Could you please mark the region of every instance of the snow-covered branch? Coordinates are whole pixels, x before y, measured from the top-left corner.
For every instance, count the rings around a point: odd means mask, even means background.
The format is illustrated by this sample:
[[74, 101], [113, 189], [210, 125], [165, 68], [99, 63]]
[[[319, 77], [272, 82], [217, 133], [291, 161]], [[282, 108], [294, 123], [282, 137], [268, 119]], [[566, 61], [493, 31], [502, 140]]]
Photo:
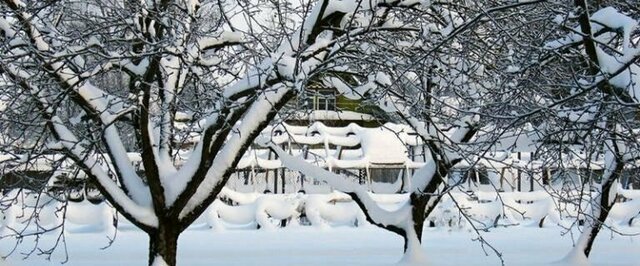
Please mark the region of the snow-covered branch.
[[143, 207], [138, 203], [132, 200], [109, 176], [103, 169], [102, 164], [96, 161], [93, 156], [85, 151], [81, 142], [76, 137], [63, 123], [59, 118], [55, 116], [51, 118], [51, 125], [58, 140], [69, 154], [73, 158], [84, 168], [88, 170], [91, 176], [95, 177], [100, 186], [106, 193], [107, 197], [112, 198], [112, 202], [118, 210], [119, 208], [125, 216], [133, 218], [132, 222], [141, 224], [148, 227], [157, 227], [158, 223], [157, 218], [148, 205]]
[[[211, 203], [224, 184], [244, 153], [244, 152], [251, 142], [271, 120], [276, 114], [277, 110], [286, 104], [295, 94], [292, 87], [282, 84], [268, 89], [256, 97], [257, 98], [243, 114], [242, 119], [231, 128], [228, 138], [224, 140], [224, 142], [217, 150], [214, 157], [211, 162], [203, 179], [194, 186], [193, 180], [187, 180], [180, 178], [176, 178], [172, 187], [175, 187], [175, 195], [169, 195], [169, 199], [176, 198], [176, 203], [169, 205], [173, 208], [180, 209], [180, 218], [196, 219], [197, 215], [206, 208], [207, 203]], [[188, 189], [182, 189], [188, 186]]]

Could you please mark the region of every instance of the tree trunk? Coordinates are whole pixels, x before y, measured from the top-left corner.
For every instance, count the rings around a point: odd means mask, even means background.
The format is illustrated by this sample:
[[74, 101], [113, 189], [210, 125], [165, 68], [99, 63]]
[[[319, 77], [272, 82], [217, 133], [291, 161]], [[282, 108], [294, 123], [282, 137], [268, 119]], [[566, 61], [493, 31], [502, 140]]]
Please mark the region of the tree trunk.
[[[409, 249], [413, 239], [410, 232], [406, 232], [410, 228], [399, 225], [385, 224], [379, 223], [372, 218], [366, 206], [361, 199], [355, 192], [351, 192], [347, 193], [356, 203], [364, 213], [367, 221], [383, 229], [390, 231], [399, 235], [403, 237], [404, 243], [403, 252], [406, 254]], [[417, 224], [422, 225], [424, 221], [414, 216], [419, 212], [419, 207], [414, 206], [413, 203], [414, 194], [412, 194], [410, 199], [412, 206], [412, 222], [414, 222], [413, 229], [417, 228]], [[417, 237], [417, 242], [420, 243], [421, 239], [421, 234], [422, 230], [420, 226], [419, 235], [416, 231], [414, 237]], [[424, 211], [424, 207], [422, 210]]]
[[[149, 265], [158, 266], [165, 265], [176, 266], [177, 243], [180, 232], [179, 231], [179, 226], [173, 223], [161, 222], [159, 228], [152, 233], [149, 233], [150, 240], [149, 245]], [[160, 258], [164, 261], [159, 261], [158, 258]]]
[[596, 219], [591, 218], [592, 222], [586, 224], [575, 248], [581, 249], [585, 256], [588, 257], [592, 249], [595, 239], [603, 226], [606, 219], [611, 209], [615, 203], [612, 199], [610, 199], [612, 189], [616, 181], [620, 176], [621, 173], [624, 168], [624, 163], [617, 157], [615, 167], [610, 175], [605, 179], [603, 181], [601, 193], [593, 203], [598, 205], [596, 211], [592, 216]]
[[[411, 252], [411, 248], [420, 248], [422, 239], [423, 228], [425, 219], [428, 214], [427, 211], [431, 212], [432, 208], [427, 209], [427, 207], [430, 197], [422, 196], [417, 195], [412, 193], [410, 197], [410, 203], [412, 207], [412, 211], [411, 216], [413, 227], [413, 232], [403, 230], [393, 231], [402, 236], [404, 240], [404, 253]], [[388, 230], [390, 228], [384, 228]], [[409, 230], [412, 228], [406, 228]], [[433, 204], [434, 206], [437, 204]]]
[[[418, 195], [412, 193], [410, 197], [412, 208], [412, 217], [414, 229], [419, 242], [421, 242], [422, 235], [424, 222], [426, 217], [426, 208], [430, 197], [420, 196], [416, 196]], [[407, 244], [405, 241], [405, 251], [406, 253]], [[429, 211], [433, 210], [431, 207]], [[433, 204], [434, 206], [437, 204]]]
[[399, 234], [404, 238], [404, 254], [400, 264], [417, 264], [421, 265], [427, 262], [425, 254], [423, 252], [421, 243], [422, 241], [423, 226], [426, 215], [426, 211], [428, 203], [430, 197], [426, 196], [420, 196], [412, 193], [410, 197], [411, 211], [411, 221], [406, 221], [411, 223], [404, 228], [407, 230], [400, 230]]
[[[433, 210], [443, 195], [442, 193], [431, 195], [424, 193], [411, 193], [409, 200], [411, 207], [411, 220], [407, 220], [404, 224], [385, 224], [379, 223], [372, 218], [365, 204], [355, 192], [349, 192], [348, 194], [356, 203], [364, 213], [367, 221], [379, 227], [397, 234], [404, 238], [404, 247], [403, 251], [404, 255], [402, 261], [408, 263], [413, 263], [424, 264], [426, 258], [423, 253], [421, 248], [421, 244], [424, 222], [426, 218]], [[434, 176], [424, 190], [426, 192], [435, 193], [442, 182], [443, 178], [439, 176]], [[448, 172], [449, 168], [443, 168], [442, 172]]]
[[615, 178], [610, 178], [602, 187], [602, 193], [600, 197], [600, 201], [596, 203], [598, 203], [599, 212], [597, 216], [597, 220], [593, 222], [590, 226], [592, 228], [584, 228], [585, 231], [589, 230], [588, 231], [583, 249], [585, 256], [589, 256], [593, 246], [596, 237], [600, 231], [609, 213], [615, 202], [609, 203], [610, 201], [609, 196], [614, 183], [615, 183]]

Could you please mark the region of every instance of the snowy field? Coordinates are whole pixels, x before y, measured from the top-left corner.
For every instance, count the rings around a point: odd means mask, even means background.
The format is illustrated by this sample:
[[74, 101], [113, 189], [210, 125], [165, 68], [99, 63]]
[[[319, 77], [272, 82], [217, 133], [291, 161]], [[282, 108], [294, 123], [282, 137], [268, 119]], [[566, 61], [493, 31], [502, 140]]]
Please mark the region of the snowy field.
[[[178, 265], [333, 265], [394, 265], [400, 260], [402, 253], [402, 239], [394, 234], [372, 227], [359, 228], [345, 227], [320, 229], [315, 227], [294, 227], [274, 230], [228, 230], [220, 232], [206, 229], [190, 229], [181, 236], [178, 251]], [[506, 265], [548, 265], [562, 258], [572, 245], [571, 235], [561, 236], [562, 230], [557, 227], [540, 228], [523, 226], [504, 228], [496, 228], [483, 235], [490, 243], [502, 252]], [[147, 236], [136, 230], [118, 232], [117, 239], [111, 247], [101, 250], [108, 242], [105, 233], [69, 233], [66, 238], [70, 260], [64, 265], [147, 265]], [[486, 256], [479, 242], [471, 240], [477, 237], [467, 230], [452, 230], [445, 228], [426, 228], [423, 247], [432, 265], [499, 265], [500, 261], [488, 248]], [[611, 235], [611, 231], [604, 230], [597, 239], [591, 261], [593, 265], [640, 265], [640, 237]], [[64, 256], [63, 250], [58, 250], [50, 262], [36, 256], [23, 260], [16, 254], [5, 261], [3, 265], [59, 265]], [[640, 227], [623, 227], [619, 229], [628, 233], [640, 233]], [[10, 246], [6, 239], [0, 245], [4, 253]], [[30, 247], [25, 245], [20, 250], [26, 250]]]

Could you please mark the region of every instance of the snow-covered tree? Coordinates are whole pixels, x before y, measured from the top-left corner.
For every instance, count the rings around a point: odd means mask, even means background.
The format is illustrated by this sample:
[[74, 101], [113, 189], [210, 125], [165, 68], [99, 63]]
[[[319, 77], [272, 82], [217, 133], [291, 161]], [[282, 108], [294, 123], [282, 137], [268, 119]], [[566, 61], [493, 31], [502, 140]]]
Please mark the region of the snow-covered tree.
[[511, 35], [514, 39], [513, 67], [508, 76], [519, 90], [516, 107], [505, 119], [513, 121], [527, 121], [537, 138], [532, 153], [531, 175], [538, 176], [537, 181], [562, 203], [555, 207], [567, 215], [575, 215], [574, 226], [580, 226], [582, 234], [577, 242], [571, 258], [585, 260], [591, 251], [594, 239], [605, 223], [609, 212], [623, 192], [617, 185], [626, 170], [637, 167], [637, 138], [638, 122], [637, 118], [638, 58], [638, 28], [637, 3], [629, 1], [578, 1], [569, 2], [549, 2], [532, 6], [521, 23], [528, 28], [523, 34]]
[[[551, 188], [553, 194], [572, 204], [579, 214], [575, 224], [584, 223], [581, 234], [571, 254], [572, 258], [589, 257], [595, 238], [607, 219], [608, 214], [623, 191], [618, 183], [626, 168], [637, 168], [639, 122], [638, 117], [640, 60], [640, 47], [638, 41], [638, 27], [637, 4], [626, 1], [600, 1], [596, 4], [585, 0], [576, 0], [573, 4], [559, 3], [549, 6], [555, 13], [546, 12], [547, 22], [538, 24], [545, 34], [538, 57], [522, 67], [523, 71], [516, 75], [536, 96], [531, 98], [530, 106], [538, 106], [528, 111], [528, 115], [535, 121], [536, 129], [542, 136], [542, 142], [538, 153], [540, 159], [560, 173], [570, 168], [580, 169], [581, 182], [573, 184], [564, 180], [565, 186]], [[567, 189], [576, 192], [567, 194]]]
[[[55, 2], [25, 1], [4, 1], [0, 23], [2, 35], [2, 62], [0, 70], [6, 83], [2, 87], [2, 94], [11, 99], [2, 114], [4, 124], [18, 133], [8, 135], [2, 150], [27, 163], [47, 153], [62, 153], [50, 164], [59, 164], [64, 160], [71, 160], [121, 215], [150, 236], [149, 263], [175, 264], [178, 235], [203, 212], [219, 193], [247, 146], [276, 113], [294, 94], [293, 89], [282, 84], [272, 61], [267, 57], [256, 67], [256, 46], [251, 44], [260, 34], [248, 34], [236, 28], [230, 14], [241, 9], [230, 4], [190, 1], [95, 1], [63, 1]], [[197, 132], [199, 139], [189, 153], [181, 149], [185, 136], [189, 136]], [[135, 167], [127, 152], [140, 153], [140, 170]], [[177, 121], [186, 115], [188, 122], [182, 127]], [[29, 118], [22, 123], [14, 118], [18, 117]]]
[[[5, 165], [21, 165], [45, 157], [54, 165], [75, 165], [121, 215], [148, 234], [150, 239], [149, 265], [176, 265], [177, 237], [215, 200], [246, 150], [282, 107], [308, 84], [341, 71], [338, 66], [353, 59], [354, 40], [382, 32], [426, 32], [426, 29], [397, 24], [396, 15], [408, 20], [413, 14], [402, 15], [402, 10], [412, 10], [420, 3], [412, 1], [343, 1], [323, 0], [298, 4], [278, 2], [165, 0], [159, 1], [41, 1], [3, 0], [0, 9], [0, 62], [2, 109], [0, 114], [2, 126], [11, 129], [3, 133], [2, 151], [10, 156]], [[457, 28], [456, 15], [445, 12], [439, 15], [451, 29]], [[140, 165], [136, 166], [130, 152], [139, 154]], [[63, 156], [44, 156], [53, 152]]]
[[[447, 182], [449, 173], [456, 167], [467, 169], [474, 167], [480, 158], [497, 161], [495, 144], [505, 137], [511, 129], [523, 127], [528, 121], [513, 121], [511, 114], [517, 107], [517, 84], [506, 78], [515, 68], [511, 39], [506, 37], [518, 29], [508, 28], [520, 17], [518, 13], [540, 2], [535, 1], [509, 4], [481, 1], [471, 5], [434, 2], [409, 5], [401, 12], [391, 12], [386, 16], [393, 17], [389, 25], [401, 25], [407, 32], [386, 32], [352, 40], [359, 43], [352, 52], [358, 55], [358, 60], [336, 58], [342, 68], [342, 75], [323, 77], [323, 82], [329, 87], [335, 87], [346, 97], [362, 99], [383, 109], [392, 117], [409, 125], [425, 147], [426, 152], [423, 164], [409, 180], [407, 201], [393, 209], [383, 208], [374, 201], [368, 191], [339, 174], [306, 162], [301, 156], [292, 155], [275, 145], [270, 145], [287, 168], [299, 171], [305, 175], [326, 182], [336, 189], [346, 193], [357, 203], [370, 223], [404, 237], [405, 261], [422, 261], [421, 242], [424, 222], [439, 200], [458, 185]], [[500, 151], [506, 151], [514, 145], [503, 145]]]

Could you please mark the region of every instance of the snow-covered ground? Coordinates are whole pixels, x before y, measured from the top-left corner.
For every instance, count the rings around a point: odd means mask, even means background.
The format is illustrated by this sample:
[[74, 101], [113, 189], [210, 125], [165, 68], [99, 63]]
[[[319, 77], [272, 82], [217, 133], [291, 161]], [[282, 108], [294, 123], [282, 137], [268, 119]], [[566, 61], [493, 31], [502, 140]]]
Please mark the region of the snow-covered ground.
[[[215, 231], [207, 229], [189, 229], [181, 236], [178, 249], [178, 265], [333, 265], [393, 265], [400, 260], [402, 253], [402, 239], [394, 234], [372, 227], [359, 228], [353, 227], [319, 228], [315, 227], [290, 227], [276, 230], [237, 230]], [[503, 254], [506, 265], [548, 265], [562, 258], [572, 246], [571, 235], [561, 235], [562, 230], [558, 227], [541, 228], [525, 226], [516, 226], [505, 228], [496, 228], [482, 235]], [[66, 237], [70, 261], [64, 265], [146, 265], [148, 240], [142, 232], [136, 230], [118, 231], [116, 242], [111, 247], [101, 250], [108, 242], [105, 233], [69, 233]], [[423, 248], [432, 265], [499, 265], [500, 261], [489, 248], [487, 257], [478, 241], [472, 241], [476, 236], [466, 229], [427, 228], [424, 234]], [[604, 230], [597, 239], [591, 259], [592, 265], [640, 265], [640, 237], [612, 235], [610, 230]], [[49, 262], [35, 255], [23, 261], [17, 252], [4, 263], [8, 265], [59, 265], [65, 253], [61, 248]], [[631, 233], [640, 233], [640, 227], [623, 227], [619, 229]], [[3, 253], [10, 247], [11, 241], [3, 240], [0, 244]], [[30, 246], [24, 245], [21, 250], [28, 250]]]

